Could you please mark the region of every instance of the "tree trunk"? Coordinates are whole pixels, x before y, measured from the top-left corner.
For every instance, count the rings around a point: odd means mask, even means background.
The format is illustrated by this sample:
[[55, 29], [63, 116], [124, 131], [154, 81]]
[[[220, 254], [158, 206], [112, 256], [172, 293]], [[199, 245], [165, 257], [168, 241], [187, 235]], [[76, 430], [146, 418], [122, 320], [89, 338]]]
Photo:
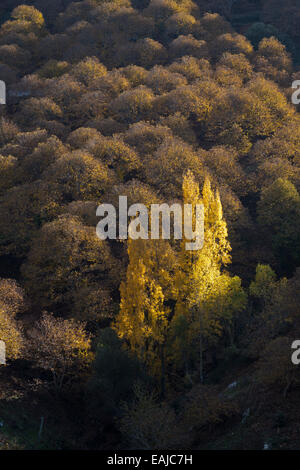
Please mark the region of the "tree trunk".
[[203, 368], [203, 324], [203, 320], [202, 316], [201, 307], [198, 312], [199, 316], [199, 373], [200, 383], [204, 383]]
[[200, 330], [199, 341], [199, 362], [200, 360], [199, 367], [199, 371], [200, 383], [202, 383], [204, 382], [203, 373], [203, 338], [202, 333]]
[[165, 344], [161, 344], [161, 398], [164, 398], [165, 396]]
[[286, 397], [288, 392], [292, 384], [293, 380], [291, 379], [287, 381], [287, 384], [284, 390], [283, 395], [285, 399]]

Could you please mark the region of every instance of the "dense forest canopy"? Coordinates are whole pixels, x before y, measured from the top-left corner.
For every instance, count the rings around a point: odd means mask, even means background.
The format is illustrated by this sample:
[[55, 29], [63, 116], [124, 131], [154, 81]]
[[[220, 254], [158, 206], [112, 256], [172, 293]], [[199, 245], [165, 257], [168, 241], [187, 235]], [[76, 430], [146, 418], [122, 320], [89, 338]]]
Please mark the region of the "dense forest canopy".
[[[0, 6], [0, 79], [7, 84], [7, 105], [0, 108], [0, 338], [6, 342], [8, 362], [17, 370], [26, 366], [30, 378], [39, 376], [40, 390], [23, 384], [25, 394], [37, 393], [39, 406], [44, 409], [43, 389], [45, 384], [55, 390], [58, 409], [72, 395], [70, 408], [80, 409], [78, 421], [62, 413], [62, 429], [69, 429], [59, 442], [52, 442], [56, 424], [49, 419], [49, 445], [106, 449], [120, 442], [130, 448], [176, 448], [205, 446], [208, 434], [226, 423], [236, 423], [245, 408], [253, 409], [253, 420], [262, 415], [263, 429], [246, 428], [250, 447], [261, 446], [262, 435], [272, 436], [272, 426], [254, 397], [271, 397], [275, 404], [300, 384], [290, 359], [292, 342], [299, 336], [300, 228], [300, 110], [291, 103], [292, 82], [299, 79], [300, 9], [297, 0], [281, 1], [145, 0], [24, 1], [6, 0]], [[203, 249], [191, 256], [178, 241], [100, 241], [96, 235], [96, 207], [101, 203], [118, 204], [118, 195], [127, 195], [129, 203], [204, 203], [206, 242]], [[230, 367], [246, 381], [239, 394], [220, 393], [231, 378]], [[245, 441], [228, 444], [243, 448]]]

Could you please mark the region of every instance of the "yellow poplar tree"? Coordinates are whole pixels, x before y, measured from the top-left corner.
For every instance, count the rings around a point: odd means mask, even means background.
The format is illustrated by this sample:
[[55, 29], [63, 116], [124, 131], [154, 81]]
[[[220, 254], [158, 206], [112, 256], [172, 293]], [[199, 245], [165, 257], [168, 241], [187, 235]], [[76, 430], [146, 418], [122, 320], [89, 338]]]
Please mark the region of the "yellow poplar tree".
[[[235, 312], [239, 311], [245, 306], [245, 295], [241, 287], [241, 280], [237, 277], [231, 278], [228, 274], [222, 272], [222, 268], [230, 263], [231, 259], [230, 254], [231, 248], [227, 238], [228, 234], [226, 222], [223, 218], [222, 206], [218, 192], [212, 190], [210, 181], [206, 177], [201, 198], [199, 188], [192, 173], [188, 172], [185, 176], [183, 182], [183, 196], [184, 204], [192, 204], [195, 219], [195, 206], [202, 203], [204, 207], [204, 244], [202, 248], [196, 251], [187, 251], [185, 246], [186, 240], [182, 240], [179, 256], [179, 267], [176, 279], [176, 293], [177, 299], [173, 324], [175, 333], [177, 323], [186, 324], [188, 328], [181, 328], [185, 333], [185, 344], [184, 358], [186, 373], [189, 353], [197, 338], [199, 346], [199, 369], [200, 381], [203, 382], [203, 361], [204, 339], [220, 336], [225, 329], [230, 334], [230, 324]], [[182, 339], [180, 335], [174, 340], [175, 357], [182, 356]]]
[[121, 296], [120, 311], [115, 323], [114, 328], [120, 337], [126, 340], [130, 348], [142, 361], [148, 365], [153, 374], [161, 378], [162, 393], [164, 392], [165, 372], [165, 346], [169, 323], [170, 309], [165, 306], [166, 296], [170, 295], [170, 287], [171, 282], [170, 267], [172, 263], [172, 251], [169, 244], [163, 240], [136, 240], [128, 239], [128, 250], [129, 262], [127, 270], [126, 280], [121, 285], [120, 290]]

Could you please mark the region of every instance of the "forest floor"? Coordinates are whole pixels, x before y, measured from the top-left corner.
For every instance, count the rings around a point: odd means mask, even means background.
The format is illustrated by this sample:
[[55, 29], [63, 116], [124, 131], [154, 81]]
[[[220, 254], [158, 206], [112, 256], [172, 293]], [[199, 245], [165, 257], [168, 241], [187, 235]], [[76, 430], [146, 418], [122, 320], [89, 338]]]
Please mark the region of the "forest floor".
[[[300, 396], [298, 388], [292, 389], [285, 398], [282, 392], [274, 389], [257, 389], [251, 381], [251, 376], [254, 364], [242, 366], [234, 362], [223, 368], [223, 376], [218, 388], [231, 400], [238, 404], [240, 411], [236, 416], [217, 425], [201, 430], [191, 448], [202, 450], [237, 450], [288, 449], [292, 450], [300, 449]], [[41, 375], [41, 371], [32, 369], [23, 361], [0, 369], [0, 449], [71, 449], [86, 448], [86, 444], [81, 444], [82, 419], [80, 403], [75, 404], [76, 396], [73, 403], [68, 402], [64, 397], [55, 397], [49, 388], [49, 380]], [[44, 424], [41, 434], [40, 429], [42, 417]], [[74, 416], [74, 409], [78, 411], [78, 417]], [[235, 386], [228, 387], [231, 383]]]

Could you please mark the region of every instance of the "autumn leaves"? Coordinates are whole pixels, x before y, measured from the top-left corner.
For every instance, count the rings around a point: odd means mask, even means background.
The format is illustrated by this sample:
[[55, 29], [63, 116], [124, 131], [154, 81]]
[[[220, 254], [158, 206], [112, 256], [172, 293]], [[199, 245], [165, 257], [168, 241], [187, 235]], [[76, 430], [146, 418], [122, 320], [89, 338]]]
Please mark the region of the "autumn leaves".
[[203, 382], [203, 353], [208, 344], [216, 341], [221, 334], [232, 334], [235, 315], [245, 307], [246, 297], [238, 277], [232, 277], [222, 269], [230, 262], [230, 247], [227, 237], [227, 227], [223, 217], [219, 194], [212, 189], [209, 180], [205, 181], [201, 197], [198, 185], [190, 171], [184, 177], [182, 189], [184, 204], [191, 204], [194, 209], [197, 204], [203, 204], [205, 216], [205, 241], [201, 250], [187, 251], [185, 246], [186, 238], [179, 243], [175, 241], [132, 239], [128, 239], [128, 250], [129, 262], [125, 281], [121, 285], [121, 298], [120, 311], [114, 324], [115, 329], [120, 337], [126, 340], [129, 348], [145, 363], [153, 374], [161, 379], [161, 385], [163, 389], [171, 369], [188, 374], [193, 365], [199, 367], [200, 378]]

